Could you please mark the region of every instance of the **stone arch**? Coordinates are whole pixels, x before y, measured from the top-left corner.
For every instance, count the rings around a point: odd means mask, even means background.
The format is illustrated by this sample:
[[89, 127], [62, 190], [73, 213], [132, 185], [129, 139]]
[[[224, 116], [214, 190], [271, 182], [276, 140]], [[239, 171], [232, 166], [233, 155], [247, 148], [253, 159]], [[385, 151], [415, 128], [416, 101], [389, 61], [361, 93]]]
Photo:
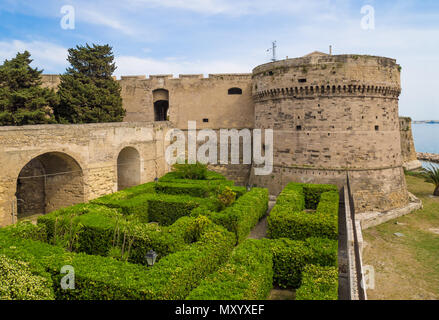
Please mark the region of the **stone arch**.
[[154, 120], [157, 121], [166, 121], [170, 118], [168, 118], [169, 104], [169, 91], [165, 89], [157, 89], [153, 91], [154, 114]]
[[84, 202], [85, 198], [83, 172], [78, 162], [73, 158], [67, 154], [60, 152], [47, 152], [31, 159], [21, 170], [17, 178], [16, 192], [17, 206], [17, 217], [21, 218], [32, 215], [39, 214], [44, 214], [68, 206]]
[[141, 163], [140, 154], [136, 148], [132, 147], [124, 147], [120, 152], [117, 159], [117, 173], [118, 191], [134, 186], [139, 185], [141, 180]]

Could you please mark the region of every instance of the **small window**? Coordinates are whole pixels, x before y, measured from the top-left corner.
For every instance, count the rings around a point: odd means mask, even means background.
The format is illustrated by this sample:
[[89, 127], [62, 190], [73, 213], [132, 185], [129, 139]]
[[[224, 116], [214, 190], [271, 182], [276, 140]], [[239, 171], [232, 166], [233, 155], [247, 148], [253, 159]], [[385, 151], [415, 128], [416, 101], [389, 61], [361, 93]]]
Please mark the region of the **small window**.
[[242, 89], [238, 88], [231, 88], [228, 90], [228, 94], [231, 95], [242, 95]]
[[379, 131], [379, 126], [377, 126], [379, 125], [375, 126], [375, 130], [378, 131]]
[[299, 131], [303, 130], [302, 129], [302, 126], [298, 125], [300, 126], [296, 126], [296, 130]]
[[297, 81], [300, 83], [305, 83], [308, 81], [304, 78], [300, 79]]
[[210, 122], [209, 121], [209, 119], [207, 118], [203, 118], [203, 122], [206, 123]]

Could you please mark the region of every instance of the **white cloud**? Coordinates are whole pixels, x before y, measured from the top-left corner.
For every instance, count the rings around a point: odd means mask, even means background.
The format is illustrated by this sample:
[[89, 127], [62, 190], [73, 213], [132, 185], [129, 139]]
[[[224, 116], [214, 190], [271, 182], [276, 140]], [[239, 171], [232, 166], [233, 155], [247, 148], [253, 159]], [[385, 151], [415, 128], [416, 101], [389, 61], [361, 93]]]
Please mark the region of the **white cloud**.
[[5, 59], [12, 59], [18, 52], [22, 52], [26, 50], [31, 53], [31, 58], [33, 61], [32, 65], [41, 69], [45, 69], [45, 73], [52, 72], [66, 67], [69, 63], [66, 61], [67, 55], [67, 49], [61, 46], [49, 42], [37, 41], [26, 42], [18, 40], [8, 41], [0, 41], [0, 60], [2, 64]]
[[117, 76], [126, 75], [145, 75], [166, 74], [170, 74], [177, 76], [180, 74], [203, 74], [205, 75], [215, 73], [250, 73], [252, 69], [255, 65], [248, 61], [241, 62], [229, 60], [198, 61], [194, 60], [189, 60], [177, 58], [166, 58], [160, 59], [146, 58], [142, 58], [131, 56], [121, 56], [116, 58], [116, 64], [119, 68], [115, 71]]

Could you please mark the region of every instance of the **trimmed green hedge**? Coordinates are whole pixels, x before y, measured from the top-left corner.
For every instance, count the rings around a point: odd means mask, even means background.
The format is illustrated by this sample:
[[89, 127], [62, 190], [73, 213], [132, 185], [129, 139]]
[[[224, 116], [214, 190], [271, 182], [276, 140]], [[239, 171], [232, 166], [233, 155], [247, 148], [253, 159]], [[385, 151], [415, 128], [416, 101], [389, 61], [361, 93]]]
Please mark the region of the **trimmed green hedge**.
[[202, 281], [200, 285], [190, 293], [188, 299], [193, 300], [261, 300], [266, 299], [272, 287], [273, 279], [273, 268], [272, 255], [269, 240], [260, 240], [248, 239], [234, 249], [228, 262], [224, 265], [216, 272], [212, 274]]
[[223, 226], [228, 230], [235, 233], [238, 242], [242, 242], [248, 235], [253, 228], [258, 223], [261, 218], [265, 216], [268, 208], [268, 190], [264, 188], [254, 188], [243, 195], [231, 206], [219, 212], [212, 212], [199, 210], [193, 211], [197, 214], [203, 214], [208, 216], [213, 222]]
[[100, 197], [94, 200], [90, 201], [90, 203], [101, 204], [113, 203], [113, 202], [132, 198], [142, 194], [155, 193], [155, 182], [151, 182], [144, 184], [140, 185], [129, 188], [110, 194]]
[[179, 195], [174, 195], [151, 193], [145, 193], [126, 199], [114, 200], [116, 199], [106, 197], [93, 200], [91, 203], [106, 206], [110, 208], [115, 208], [125, 215], [133, 215], [139, 218], [140, 221], [145, 222], [156, 222], [163, 226], [170, 225], [183, 216], [189, 216], [192, 210], [200, 206], [202, 206], [209, 210], [216, 210], [219, 208], [219, 204], [216, 198], [196, 198], [185, 194]]
[[[304, 185], [292, 183], [282, 192], [275, 206], [272, 210], [268, 219], [268, 237], [273, 239], [280, 238], [287, 238], [295, 240], [303, 240], [310, 237], [318, 237], [334, 239], [338, 239], [338, 219], [339, 195], [335, 186], [323, 185]], [[304, 211], [304, 207], [314, 207], [317, 197], [319, 201], [315, 212]], [[306, 197], [305, 194], [308, 194], [308, 203], [305, 201]]]
[[0, 255], [0, 300], [54, 300], [55, 296], [52, 287], [51, 277], [46, 273], [42, 272], [43, 275], [34, 273], [27, 263], [10, 259], [3, 255]]
[[301, 287], [296, 291], [296, 300], [338, 300], [338, 271], [336, 267], [326, 267], [311, 265], [307, 265], [303, 273], [303, 278]]
[[337, 266], [338, 246], [338, 242], [333, 240], [327, 239], [311, 238], [304, 241], [292, 240], [284, 238], [271, 240], [271, 246], [273, 253], [274, 282], [281, 287], [290, 287], [297, 288], [301, 285], [302, 273], [305, 267], [309, 264], [313, 264], [325, 266]]
[[[124, 216], [111, 209], [106, 207], [89, 204], [87, 205], [79, 205], [53, 212], [39, 218], [38, 221], [39, 225], [44, 225], [47, 229], [49, 234], [48, 239], [49, 243], [58, 244], [54, 236], [55, 226], [63, 219], [67, 220], [67, 225], [70, 226], [69, 219], [72, 219], [74, 224], [80, 224], [81, 228], [77, 235], [77, 244], [74, 251], [94, 255], [107, 256], [111, 248], [115, 246], [122, 246], [124, 237], [126, 241], [125, 251], [129, 250], [129, 261], [133, 263], [145, 264], [145, 253], [152, 249], [158, 253], [159, 259], [184, 248], [193, 241], [194, 236], [189, 232], [195, 218], [184, 217], [180, 218], [172, 225], [168, 227], [160, 226], [156, 224], [148, 224], [140, 223], [135, 220], [126, 220]], [[127, 244], [132, 241], [131, 247]]]
[[[57, 299], [104, 300], [133, 299], [184, 299], [206, 276], [215, 271], [223, 261], [227, 260], [235, 242], [234, 236], [223, 228], [209, 223], [199, 236], [199, 240], [190, 245], [185, 249], [165, 257], [158, 262], [151, 268], [131, 263], [118, 261], [112, 258], [67, 252], [61, 248], [37, 241], [13, 237], [11, 232], [6, 228], [0, 229], [0, 253], [11, 259], [15, 259], [26, 262], [33, 273], [40, 274], [50, 273]], [[72, 265], [75, 269], [75, 290], [62, 290], [59, 284], [61, 279], [64, 275], [59, 273], [63, 265]]]
[[216, 172], [207, 170], [206, 176], [204, 180], [186, 179], [182, 179], [180, 178], [180, 174], [175, 172], [170, 172], [166, 174], [159, 179], [160, 182], [176, 182], [191, 183], [207, 181], [217, 181], [218, 184], [225, 183], [229, 183], [230, 181], [231, 180], [226, 180], [226, 178], [222, 175]]

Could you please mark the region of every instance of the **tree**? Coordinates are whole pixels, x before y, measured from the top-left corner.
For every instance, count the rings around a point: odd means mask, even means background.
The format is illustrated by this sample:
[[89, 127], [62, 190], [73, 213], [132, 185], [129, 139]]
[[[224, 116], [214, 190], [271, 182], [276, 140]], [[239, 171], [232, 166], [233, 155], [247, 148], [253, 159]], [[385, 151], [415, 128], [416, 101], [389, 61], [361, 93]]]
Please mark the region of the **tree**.
[[57, 98], [55, 92], [51, 89], [41, 87], [41, 76], [42, 70], [35, 69], [30, 67], [30, 63], [32, 63], [30, 52], [26, 51], [23, 53], [17, 53], [16, 57], [10, 60], [6, 60], [0, 67], [0, 125], [18, 125], [39, 124], [56, 123], [53, 113], [53, 109], [57, 103]]
[[439, 167], [438, 167], [431, 165], [430, 168], [424, 169], [424, 177], [426, 178], [426, 182], [433, 183], [435, 187], [435, 189], [433, 195], [435, 196], [439, 196]]
[[84, 46], [79, 46], [68, 50], [68, 60], [71, 65], [61, 77], [61, 82], [57, 93], [60, 101], [59, 105], [55, 110], [55, 115], [60, 123], [88, 123], [111, 122], [122, 122], [125, 115], [125, 111], [122, 107], [121, 88], [118, 82], [113, 79], [112, 75], [116, 69], [112, 48], [108, 45], [96, 45], [90, 46], [87, 44]]

